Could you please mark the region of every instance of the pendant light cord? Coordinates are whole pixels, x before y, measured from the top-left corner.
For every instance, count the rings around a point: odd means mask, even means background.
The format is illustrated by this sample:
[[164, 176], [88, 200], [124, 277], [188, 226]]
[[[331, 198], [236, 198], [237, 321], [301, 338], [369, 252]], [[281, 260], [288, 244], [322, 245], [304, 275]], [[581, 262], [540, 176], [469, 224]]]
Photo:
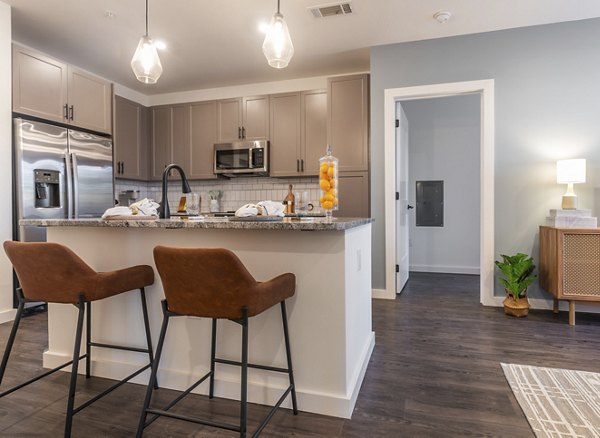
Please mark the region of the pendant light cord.
[[277, 12], [279, 15], [280, 13], [280, 0], [277, 0], [278, 7]]
[[148, 35], [148, 0], [146, 0], [146, 38]]

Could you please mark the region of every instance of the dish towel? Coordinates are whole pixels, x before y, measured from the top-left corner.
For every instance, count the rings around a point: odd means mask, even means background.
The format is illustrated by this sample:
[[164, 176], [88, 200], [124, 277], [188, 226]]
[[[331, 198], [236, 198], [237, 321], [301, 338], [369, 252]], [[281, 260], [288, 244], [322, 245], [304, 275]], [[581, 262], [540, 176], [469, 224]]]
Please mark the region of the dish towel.
[[263, 216], [274, 216], [283, 217], [285, 216], [284, 209], [285, 208], [284, 204], [280, 202], [270, 201], [261, 201], [256, 204], [246, 204], [241, 207], [236, 211], [235, 216], [238, 217]]
[[137, 216], [135, 215], [144, 216], [158, 216], [158, 210], [159, 204], [148, 198], [144, 198], [144, 199], [132, 204], [128, 207], [123, 206], [113, 207], [106, 210], [102, 216], [102, 220], [103, 219], [116, 216]]

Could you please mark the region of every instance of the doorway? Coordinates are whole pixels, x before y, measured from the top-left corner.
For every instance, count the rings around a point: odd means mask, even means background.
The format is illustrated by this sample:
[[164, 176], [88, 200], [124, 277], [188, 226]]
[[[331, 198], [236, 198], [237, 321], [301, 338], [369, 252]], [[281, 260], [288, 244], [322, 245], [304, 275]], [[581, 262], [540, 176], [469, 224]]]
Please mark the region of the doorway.
[[396, 292], [400, 293], [408, 280], [409, 272], [418, 272], [480, 275], [480, 269], [480, 214], [480, 145], [481, 119], [480, 97], [477, 93], [462, 95], [396, 101], [396, 186], [397, 190], [396, 213], [396, 257], [397, 263]]
[[396, 167], [396, 137], [395, 120], [396, 102], [399, 101], [469, 94], [479, 94], [481, 101], [480, 183], [480, 304], [494, 306], [501, 305], [502, 297], [494, 297], [494, 125], [494, 80], [485, 80], [438, 84], [390, 89], [386, 89], [384, 95], [384, 130], [385, 142], [384, 146], [385, 228], [385, 255], [386, 289], [377, 295], [377, 298], [395, 299], [396, 295]]

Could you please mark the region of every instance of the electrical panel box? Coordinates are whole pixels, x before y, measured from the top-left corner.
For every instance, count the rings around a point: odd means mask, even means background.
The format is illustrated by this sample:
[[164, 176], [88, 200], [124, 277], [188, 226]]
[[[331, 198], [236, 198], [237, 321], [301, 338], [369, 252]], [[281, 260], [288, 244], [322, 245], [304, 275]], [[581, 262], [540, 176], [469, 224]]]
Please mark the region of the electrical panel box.
[[416, 181], [416, 226], [429, 227], [444, 227], [444, 192], [443, 181]]

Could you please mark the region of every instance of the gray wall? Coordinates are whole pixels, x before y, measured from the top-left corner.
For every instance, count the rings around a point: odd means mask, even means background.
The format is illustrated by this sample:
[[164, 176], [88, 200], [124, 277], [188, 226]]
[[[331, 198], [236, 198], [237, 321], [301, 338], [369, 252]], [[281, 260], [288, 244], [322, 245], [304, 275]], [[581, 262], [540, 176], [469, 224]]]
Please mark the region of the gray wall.
[[460, 96], [406, 101], [401, 103], [409, 124], [409, 203], [416, 206], [416, 180], [442, 180], [444, 184], [444, 227], [416, 227], [416, 209], [409, 212], [410, 241], [409, 256], [411, 271], [479, 274], [480, 238], [480, 95], [475, 95]]
[[[522, 251], [538, 257], [538, 225], [542, 224], [549, 208], [558, 208], [565, 188], [555, 183], [555, 160], [565, 158], [583, 157], [588, 159], [588, 182], [576, 186], [580, 208], [594, 208], [594, 192], [600, 160], [600, 19], [588, 20], [441, 39], [374, 47], [371, 52], [371, 116], [372, 214], [375, 219], [373, 230], [373, 288], [385, 288], [385, 224], [383, 194], [384, 176], [384, 148], [383, 98], [385, 89], [409, 86], [486, 79], [495, 79], [495, 254]], [[533, 285], [530, 296], [547, 297]], [[500, 286], [496, 283], [496, 294], [503, 294]]]

